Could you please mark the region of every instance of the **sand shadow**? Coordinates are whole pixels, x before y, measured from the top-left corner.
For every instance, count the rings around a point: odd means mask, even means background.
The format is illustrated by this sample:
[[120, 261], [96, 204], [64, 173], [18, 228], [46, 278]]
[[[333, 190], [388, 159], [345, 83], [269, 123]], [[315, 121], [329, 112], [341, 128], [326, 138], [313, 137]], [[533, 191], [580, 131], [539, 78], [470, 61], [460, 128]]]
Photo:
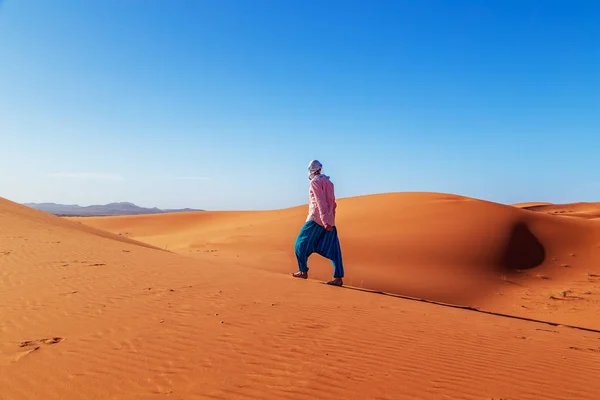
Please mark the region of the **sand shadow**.
[[506, 248], [501, 261], [503, 267], [508, 270], [524, 270], [533, 268], [542, 264], [546, 257], [546, 251], [543, 245], [538, 239], [530, 230], [526, 224], [521, 222], [516, 224], [513, 228]]

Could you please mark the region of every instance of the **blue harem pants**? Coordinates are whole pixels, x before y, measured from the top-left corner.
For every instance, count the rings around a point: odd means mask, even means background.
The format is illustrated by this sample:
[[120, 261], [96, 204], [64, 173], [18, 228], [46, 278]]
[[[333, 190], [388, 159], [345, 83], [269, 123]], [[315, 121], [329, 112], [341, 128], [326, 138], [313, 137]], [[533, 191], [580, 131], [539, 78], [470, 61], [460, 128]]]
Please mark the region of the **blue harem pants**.
[[295, 252], [300, 272], [308, 272], [309, 269], [307, 263], [310, 255], [316, 253], [330, 260], [334, 267], [334, 278], [342, 278], [344, 274], [341, 249], [336, 227], [334, 226], [332, 231], [328, 231], [322, 226], [311, 220], [306, 222], [299, 233], [295, 243]]

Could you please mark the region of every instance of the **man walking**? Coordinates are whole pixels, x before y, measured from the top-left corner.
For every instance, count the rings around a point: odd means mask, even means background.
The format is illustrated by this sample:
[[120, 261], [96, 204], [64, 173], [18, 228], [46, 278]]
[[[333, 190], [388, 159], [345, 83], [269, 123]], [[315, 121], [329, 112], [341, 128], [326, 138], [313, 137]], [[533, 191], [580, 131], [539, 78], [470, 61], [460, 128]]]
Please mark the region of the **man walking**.
[[332, 262], [334, 269], [333, 280], [326, 282], [331, 285], [342, 286], [344, 274], [341, 249], [335, 224], [336, 204], [333, 184], [328, 176], [322, 174], [322, 164], [317, 160], [312, 160], [308, 167], [308, 178], [310, 182], [309, 191], [309, 210], [308, 217], [295, 242], [295, 250], [299, 271], [291, 275], [296, 278], [307, 279], [309, 270], [307, 262], [310, 255], [316, 253], [328, 259]]

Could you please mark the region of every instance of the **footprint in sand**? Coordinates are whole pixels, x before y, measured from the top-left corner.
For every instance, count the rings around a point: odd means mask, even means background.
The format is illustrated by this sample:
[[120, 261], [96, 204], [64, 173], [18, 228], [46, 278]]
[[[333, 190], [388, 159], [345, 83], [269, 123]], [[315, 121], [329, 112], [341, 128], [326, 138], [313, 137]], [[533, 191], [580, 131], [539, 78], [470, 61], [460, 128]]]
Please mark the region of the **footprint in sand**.
[[18, 361], [22, 358], [41, 349], [42, 345], [49, 345], [59, 343], [65, 339], [61, 337], [53, 337], [51, 338], [45, 338], [37, 340], [32, 340], [24, 341], [19, 344], [19, 347], [26, 350], [22, 352], [15, 357], [14, 362]]
[[600, 274], [594, 273], [589, 273], [588, 271], [587, 275], [588, 277], [588, 281], [593, 282], [597, 282], [600, 278]]
[[581, 348], [572, 346], [568, 348], [574, 350], [588, 352], [600, 353], [600, 348]]
[[21, 347], [25, 347], [38, 346], [42, 344], [54, 344], [62, 342], [65, 339], [61, 337], [54, 337], [50, 338], [46, 338], [37, 340], [28, 341], [24, 341], [18, 346]]

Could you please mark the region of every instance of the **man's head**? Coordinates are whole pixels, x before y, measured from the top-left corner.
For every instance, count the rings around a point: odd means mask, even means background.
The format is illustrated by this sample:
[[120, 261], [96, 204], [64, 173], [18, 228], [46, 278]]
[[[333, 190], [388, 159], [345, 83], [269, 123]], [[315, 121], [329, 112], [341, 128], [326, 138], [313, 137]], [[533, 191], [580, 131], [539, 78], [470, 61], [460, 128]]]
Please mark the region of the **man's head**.
[[308, 180], [313, 179], [313, 178], [321, 173], [322, 165], [318, 160], [313, 160], [309, 163], [308, 168]]

